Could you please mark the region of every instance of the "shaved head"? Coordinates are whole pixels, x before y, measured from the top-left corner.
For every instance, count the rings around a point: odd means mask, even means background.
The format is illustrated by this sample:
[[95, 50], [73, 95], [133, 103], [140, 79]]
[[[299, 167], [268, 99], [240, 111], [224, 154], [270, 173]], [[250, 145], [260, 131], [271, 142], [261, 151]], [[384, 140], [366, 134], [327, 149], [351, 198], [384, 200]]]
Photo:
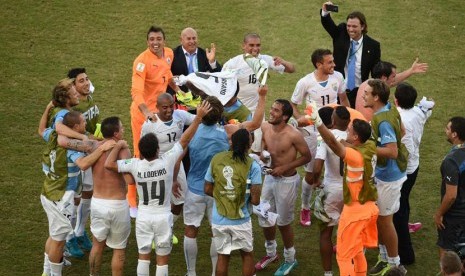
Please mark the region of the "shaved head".
[[168, 93], [163, 93], [159, 95], [157, 99], [157, 102], [160, 102], [165, 100], [174, 101], [174, 99], [172, 95]]

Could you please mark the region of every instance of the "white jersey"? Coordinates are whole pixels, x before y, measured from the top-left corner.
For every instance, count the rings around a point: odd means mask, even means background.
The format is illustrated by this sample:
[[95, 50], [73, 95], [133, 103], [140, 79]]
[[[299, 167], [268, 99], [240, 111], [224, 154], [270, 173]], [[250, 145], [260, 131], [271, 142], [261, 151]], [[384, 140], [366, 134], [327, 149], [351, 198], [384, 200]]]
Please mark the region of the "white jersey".
[[138, 195], [139, 195], [139, 210], [154, 213], [163, 213], [170, 212], [171, 208], [170, 198], [173, 181], [173, 173], [176, 162], [183, 152], [183, 149], [178, 142], [173, 146], [174, 147], [159, 158], [151, 161], [143, 160], [136, 158], [121, 160], [117, 160], [118, 172], [123, 173], [131, 173], [136, 182]]
[[[327, 144], [323, 140], [319, 135], [317, 149], [315, 159], [325, 160], [325, 170], [323, 184], [326, 186], [337, 185], [342, 187], [343, 179], [343, 171], [344, 167], [343, 164], [343, 160], [332, 151]], [[347, 138], [347, 132], [335, 129], [332, 129], [331, 131], [335, 137], [345, 139]]]
[[424, 112], [417, 106], [415, 106], [410, 109], [403, 109], [399, 107], [397, 108], [401, 117], [403, 124], [405, 128], [405, 134], [402, 138], [402, 142], [406, 147], [409, 153], [408, 158], [407, 168], [406, 170], [407, 174], [411, 174], [418, 168], [419, 164], [420, 153], [419, 149], [423, 133], [424, 127], [428, 118], [431, 116], [432, 112], [431, 110]]
[[189, 125], [194, 121], [195, 115], [183, 110], [174, 110], [173, 115], [173, 119], [169, 122], [164, 122], [160, 120], [157, 115], [157, 121], [153, 122], [148, 120], [143, 124], [141, 133], [141, 137], [148, 133], [154, 133], [157, 137], [159, 145], [159, 156], [170, 150], [174, 145], [180, 138], [182, 134], [185, 125]]
[[336, 104], [338, 95], [345, 93], [345, 83], [344, 78], [341, 73], [335, 71], [334, 74], [329, 75], [326, 85], [322, 86], [323, 82], [318, 82], [315, 77], [315, 73], [313, 72], [300, 79], [297, 83], [295, 89], [291, 98], [291, 102], [298, 105], [302, 104], [305, 99], [306, 106], [312, 102], [316, 102], [317, 107], [320, 108], [326, 105], [331, 104]]
[[[259, 84], [257, 80], [256, 76], [250, 67], [244, 60], [243, 53], [227, 61], [224, 65], [222, 71], [231, 70], [238, 70], [237, 74], [239, 85], [239, 92], [238, 97], [241, 101], [251, 112], [255, 111], [258, 104], [259, 99], [258, 90]], [[285, 69], [284, 65], [275, 66], [272, 56], [259, 54], [257, 58], [264, 60], [268, 64], [268, 68], [282, 74]]]

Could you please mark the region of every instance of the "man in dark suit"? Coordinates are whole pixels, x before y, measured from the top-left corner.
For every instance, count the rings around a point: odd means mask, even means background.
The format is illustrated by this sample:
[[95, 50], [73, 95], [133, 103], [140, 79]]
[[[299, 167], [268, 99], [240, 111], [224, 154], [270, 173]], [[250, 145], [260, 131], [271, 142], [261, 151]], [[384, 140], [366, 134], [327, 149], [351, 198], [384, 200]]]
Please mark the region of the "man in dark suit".
[[[214, 43], [211, 43], [211, 47], [205, 50], [199, 47], [198, 46], [198, 38], [197, 33], [192, 27], [188, 27], [181, 31], [180, 39], [181, 45], [180, 45], [173, 49], [174, 57], [171, 66], [171, 71], [173, 76], [184, 75], [186, 76], [194, 72], [220, 72], [222, 68], [221, 64], [216, 61], [216, 48]], [[188, 152], [183, 159], [183, 164], [187, 175], [190, 167], [190, 162]], [[172, 90], [171, 87], [168, 87], [168, 93], [175, 95], [177, 91]], [[189, 90], [185, 85], [179, 87], [182, 91], [186, 92]], [[195, 114], [195, 109], [188, 111]]]
[[366, 35], [367, 31], [367, 24], [365, 16], [361, 12], [355, 11], [351, 13], [347, 16], [347, 22], [336, 25], [330, 16], [330, 12], [326, 10], [326, 5], [332, 5], [331, 1], [323, 4], [321, 12], [321, 22], [326, 31], [328, 32], [333, 40], [333, 52], [336, 65], [335, 70], [340, 72], [345, 76], [347, 83], [347, 94], [351, 107], [355, 108], [355, 99], [359, 85], [370, 77], [368, 76], [376, 63], [380, 61], [381, 51], [379, 42]]
[[[192, 28], [189, 27], [184, 29], [181, 33], [180, 39], [181, 45], [180, 45], [173, 49], [174, 55], [174, 59], [171, 66], [171, 71], [174, 76], [181, 75], [181, 74], [186, 76], [191, 73], [196, 72], [220, 72], [222, 68], [220, 63], [216, 62], [216, 51], [215, 44], [211, 42], [211, 48], [205, 50], [199, 47], [198, 46], [198, 39], [197, 32]], [[185, 86], [180, 87], [185, 93], [189, 89]], [[173, 94], [175, 92], [169, 87], [169, 92]]]

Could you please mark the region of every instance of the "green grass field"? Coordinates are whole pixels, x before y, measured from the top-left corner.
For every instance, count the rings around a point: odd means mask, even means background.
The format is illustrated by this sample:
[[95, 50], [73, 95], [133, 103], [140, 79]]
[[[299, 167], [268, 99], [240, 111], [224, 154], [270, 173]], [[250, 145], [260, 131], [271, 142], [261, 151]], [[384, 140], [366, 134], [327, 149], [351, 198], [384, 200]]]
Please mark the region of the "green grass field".
[[[217, 59], [222, 63], [241, 52], [240, 46], [244, 33], [257, 31], [262, 37], [262, 52], [280, 56], [296, 64], [297, 73], [282, 76], [274, 74], [269, 79], [269, 102], [277, 97], [290, 98], [297, 80], [313, 70], [309, 57], [315, 48], [332, 48], [331, 39], [320, 25], [318, 11], [322, 3], [318, 1], [210, 1], [202, 0], [189, 2], [176, 0], [168, 1], [10, 1], [0, 0], [0, 10], [0, 126], [3, 134], [0, 138], [0, 150], [3, 160], [0, 164], [0, 238], [0, 275], [38, 275], [42, 274], [43, 246], [48, 234], [46, 217], [40, 203], [39, 196], [43, 180], [40, 163], [40, 154], [44, 144], [37, 134], [37, 125], [44, 108], [50, 99], [52, 87], [64, 76], [69, 68], [79, 66], [85, 67], [96, 88], [95, 98], [104, 117], [116, 115], [121, 117], [126, 128], [126, 139], [131, 142], [129, 117], [131, 70], [133, 59], [146, 48], [145, 35], [149, 26], [155, 24], [163, 27], [167, 35], [168, 46], [173, 47], [179, 44], [179, 32], [188, 25], [197, 29], [201, 46], [206, 47], [213, 41], [217, 46]], [[426, 127], [422, 145], [420, 173], [411, 196], [412, 207], [411, 220], [423, 222], [424, 228], [412, 237], [418, 261], [407, 268], [410, 275], [433, 275], [439, 271], [435, 232], [432, 216], [439, 204], [440, 162], [449, 149], [443, 130], [448, 118], [457, 115], [465, 116], [464, 92], [465, 80], [465, 27], [464, 22], [465, 6], [461, 0], [432, 1], [406, 0], [354, 1], [341, 0], [337, 2], [341, 12], [332, 16], [336, 22], [341, 22], [350, 11], [360, 9], [367, 17], [370, 36], [381, 42], [383, 60], [391, 61], [402, 71], [410, 66], [415, 57], [430, 64], [428, 74], [413, 77], [408, 81], [417, 88], [420, 97], [424, 95], [436, 99], [436, 107]], [[322, 275], [316, 226], [304, 230], [296, 221], [295, 226], [297, 256], [300, 265], [291, 275]], [[210, 269], [208, 228], [204, 225], [199, 240], [198, 275], [209, 275]], [[185, 265], [181, 242], [173, 249], [170, 265], [171, 275], [185, 275]], [[125, 274], [132, 275], [136, 274], [137, 254], [135, 238], [132, 232], [128, 246]], [[72, 259], [73, 265], [64, 269], [64, 275], [88, 275], [87, 261]], [[264, 254], [263, 237], [258, 225], [254, 224], [256, 260]], [[236, 253], [230, 266], [230, 275], [240, 275], [239, 257]], [[110, 251], [106, 251], [102, 274], [110, 276]], [[367, 251], [369, 265], [374, 265], [377, 252]], [[179, 221], [174, 233], [182, 237], [182, 227]], [[258, 275], [272, 275], [276, 266]], [[282, 243], [278, 240], [279, 249], [282, 253]]]

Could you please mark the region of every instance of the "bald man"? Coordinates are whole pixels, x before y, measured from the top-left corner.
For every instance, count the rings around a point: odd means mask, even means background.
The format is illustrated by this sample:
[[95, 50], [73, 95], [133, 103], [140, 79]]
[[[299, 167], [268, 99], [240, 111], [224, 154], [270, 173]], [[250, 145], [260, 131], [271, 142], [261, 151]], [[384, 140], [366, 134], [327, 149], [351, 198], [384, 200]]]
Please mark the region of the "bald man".
[[[174, 76], [179, 75], [187, 75], [193, 72], [220, 72], [222, 68], [220, 63], [216, 62], [216, 51], [215, 44], [211, 43], [210, 47], [205, 50], [197, 46], [199, 41], [196, 30], [190, 27], [187, 27], [181, 32], [180, 43], [182, 44], [173, 49], [174, 57], [171, 67], [171, 71]], [[187, 87], [184, 86], [180, 87], [183, 91], [188, 91]], [[172, 93], [175, 92], [171, 90], [168, 92]]]

